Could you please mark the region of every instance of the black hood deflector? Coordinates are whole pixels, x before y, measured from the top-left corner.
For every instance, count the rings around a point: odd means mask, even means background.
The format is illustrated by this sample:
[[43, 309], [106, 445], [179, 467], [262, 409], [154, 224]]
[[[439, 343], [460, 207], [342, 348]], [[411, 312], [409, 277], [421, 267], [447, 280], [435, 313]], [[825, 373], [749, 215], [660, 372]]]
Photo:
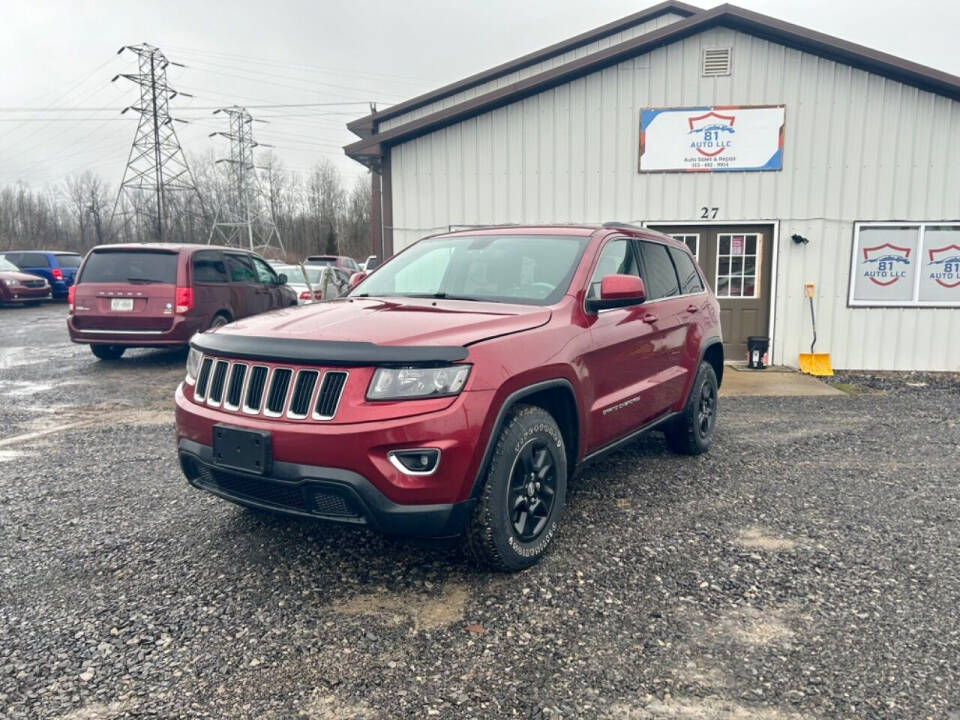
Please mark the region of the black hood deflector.
[[403, 346], [381, 345], [365, 342], [330, 341], [236, 335], [215, 333], [197, 333], [190, 342], [191, 346], [205, 354], [262, 361], [331, 366], [369, 366], [442, 365], [462, 361], [469, 355], [466, 347], [452, 346]]

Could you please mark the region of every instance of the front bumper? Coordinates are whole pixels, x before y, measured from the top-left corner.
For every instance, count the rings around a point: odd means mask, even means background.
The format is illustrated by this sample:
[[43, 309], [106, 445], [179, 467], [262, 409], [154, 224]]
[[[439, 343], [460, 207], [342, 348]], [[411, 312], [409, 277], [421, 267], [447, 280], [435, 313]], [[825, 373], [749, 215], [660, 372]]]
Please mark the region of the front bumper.
[[72, 342], [83, 344], [105, 344], [132, 347], [151, 347], [182, 346], [188, 344], [194, 334], [201, 331], [201, 320], [187, 316], [173, 316], [171, 327], [164, 329], [114, 328], [102, 326], [111, 324], [111, 317], [103, 317], [100, 324], [97, 316], [83, 315], [84, 324], [90, 327], [77, 327], [76, 316], [70, 315], [67, 321], [69, 335]]
[[20, 286], [11, 287], [7, 286], [4, 293], [0, 294], [0, 302], [9, 303], [18, 303], [42, 301], [51, 299], [51, 291], [49, 286], [40, 288], [28, 288]]
[[343, 469], [277, 461], [273, 461], [269, 477], [250, 474], [214, 465], [211, 447], [182, 437], [179, 442], [179, 457], [182, 470], [192, 485], [239, 504], [301, 516], [349, 524], [367, 525], [384, 533], [423, 537], [449, 537], [462, 533], [475, 501], [424, 505], [406, 505], [392, 502], [369, 481], [358, 473]]

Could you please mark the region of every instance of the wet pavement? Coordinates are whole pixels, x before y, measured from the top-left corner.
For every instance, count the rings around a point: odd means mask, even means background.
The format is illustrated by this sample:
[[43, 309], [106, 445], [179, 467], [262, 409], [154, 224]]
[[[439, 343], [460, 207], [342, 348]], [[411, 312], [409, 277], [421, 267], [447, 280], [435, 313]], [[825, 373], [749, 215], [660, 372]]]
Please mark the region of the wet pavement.
[[67, 339], [63, 304], [32, 309], [0, 309], [0, 717], [74, 720], [129, 718], [546, 718], [657, 719], [956, 718], [960, 716], [960, 485], [957, 481], [960, 429], [955, 410], [960, 384], [955, 376], [930, 379], [845, 375], [834, 384], [845, 392], [829, 397], [724, 397], [715, 447], [699, 458], [672, 456], [656, 433], [597, 463], [571, 482], [568, 505], [553, 548], [538, 566], [517, 575], [491, 574], [470, 565], [461, 551], [390, 539], [368, 531], [252, 513], [189, 488], [177, 469], [172, 426], [172, 394], [183, 373], [183, 353], [135, 350], [118, 363], [103, 363]]

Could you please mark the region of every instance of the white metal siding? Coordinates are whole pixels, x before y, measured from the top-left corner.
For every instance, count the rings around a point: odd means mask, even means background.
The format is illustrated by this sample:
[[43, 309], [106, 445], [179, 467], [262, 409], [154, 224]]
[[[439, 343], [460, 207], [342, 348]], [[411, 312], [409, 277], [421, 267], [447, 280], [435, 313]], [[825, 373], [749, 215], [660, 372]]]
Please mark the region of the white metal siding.
[[[809, 351], [811, 333], [803, 283], [816, 282], [817, 350], [831, 353], [835, 368], [960, 370], [960, 309], [853, 308], [846, 307], [854, 220], [960, 220], [960, 103], [891, 80], [729, 29], [715, 28], [518, 102], [392, 147], [394, 240], [398, 249], [424, 235], [461, 224], [629, 221], [695, 221], [702, 206], [720, 207], [717, 220], [779, 220], [779, 260], [776, 280], [774, 362], [795, 365], [797, 353]], [[645, 107], [767, 104], [786, 104], [784, 171], [770, 172], [638, 174], [639, 111]], [[702, 47], [734, 47], [734, 71], [730, 77], [702, 78], [699, 71]], [[795, 245], [789, 237], [796, 232], [810, 239], [809, 245]]]
[[644, 22], [552, 58], [491, 80], [420, 108], [415, 109], [381, 123], [378, 129], [382, 132], [397, 126], [497, 89], [501, 88], [558, 66], [647, 33], [683, 19], [684, 16], [672, 13], [667, 13], [654, 19]]

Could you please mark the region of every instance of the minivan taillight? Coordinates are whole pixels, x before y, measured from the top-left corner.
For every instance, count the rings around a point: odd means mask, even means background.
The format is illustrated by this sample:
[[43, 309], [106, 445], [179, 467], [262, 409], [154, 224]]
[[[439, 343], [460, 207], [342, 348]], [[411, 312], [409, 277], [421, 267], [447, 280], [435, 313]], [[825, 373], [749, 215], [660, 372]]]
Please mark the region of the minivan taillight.
[[71, 314], [74, 310], [75, 300], [76, 287], [75, 285], [68, 288], [68, 309]]
[[52, 276], [55, 280], [63, 280], [63, 271], [59, 268], [53, 268], [51, 272]]
[[188, 287], [177, 287], [175, 297], [176, 313], [186, 313], [193, 307], [194, 301], [193, 289]]

